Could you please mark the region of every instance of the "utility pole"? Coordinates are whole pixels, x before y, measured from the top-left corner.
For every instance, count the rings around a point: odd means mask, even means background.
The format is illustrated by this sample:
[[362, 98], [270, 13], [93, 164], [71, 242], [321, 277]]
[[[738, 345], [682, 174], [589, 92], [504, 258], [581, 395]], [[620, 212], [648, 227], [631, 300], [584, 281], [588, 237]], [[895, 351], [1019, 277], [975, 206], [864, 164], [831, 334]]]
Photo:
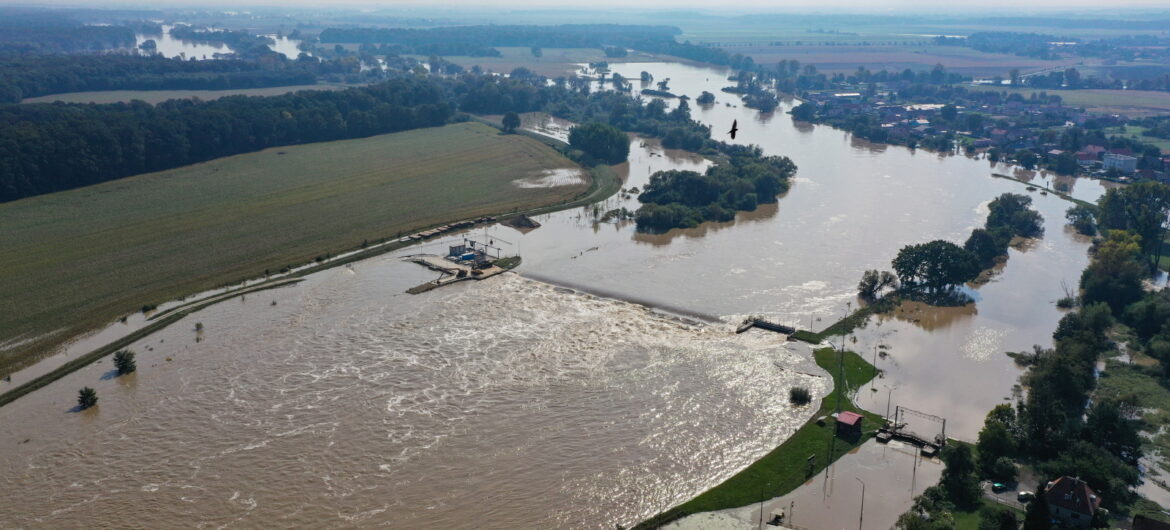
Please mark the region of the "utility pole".
[[876, 360], [878, 351], [878, 347], [879, 346], [875, 345], [874, 350], [873, 361], [872, 365], [873, 369], [873, 374], [871, 378], [871, 389], [876, 389], [876, 377], [877, 379], [876, 370]]
[[865, 483], [860, 478], [856, 477], [855, 478], [862, 486], [861, 501], [861, 505], [859, 519], [859, 530], [862, 530], [864, 511], [865, 489]]
[[885, 417], [886, 422], [889, 423], [890, 419], [890, 407], [892, 396], [892, 392], [893, 388], [891, 386], [888, 393], [887, 404], [887, 408], [886, 412]]

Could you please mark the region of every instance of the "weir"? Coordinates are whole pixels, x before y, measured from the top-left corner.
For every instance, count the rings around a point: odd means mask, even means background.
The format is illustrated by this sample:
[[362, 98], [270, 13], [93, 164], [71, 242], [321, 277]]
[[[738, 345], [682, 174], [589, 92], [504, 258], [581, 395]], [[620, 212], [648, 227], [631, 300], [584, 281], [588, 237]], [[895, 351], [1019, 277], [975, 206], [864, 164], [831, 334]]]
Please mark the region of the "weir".
[[792, 335], [797, 331], [796, 328], [772, 322], [757, 318], [750, 318], [746, 320], [737, 328], [736, 333], [739, 334], [745, 332], [754, 327], [788, 335]]

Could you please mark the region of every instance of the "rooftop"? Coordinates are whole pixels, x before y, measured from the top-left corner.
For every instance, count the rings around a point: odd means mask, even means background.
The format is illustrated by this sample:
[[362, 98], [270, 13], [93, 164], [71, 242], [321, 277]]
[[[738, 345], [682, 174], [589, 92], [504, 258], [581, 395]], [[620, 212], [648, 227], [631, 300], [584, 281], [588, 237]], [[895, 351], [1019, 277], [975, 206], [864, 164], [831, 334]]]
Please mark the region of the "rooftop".
[[1049, 505], [1063, 508], [1070, 511], [1091, 516], [1095, 513], [1101, 502], [1100, 497], [1083, 481], [1078, 478], [1063, 476], [1049, 483], [1045, 495]]
[[859, 425], [864, 416], [854, 412], [846, 411], [838, 414], [837, 417], [837, 422], [853, 426]]

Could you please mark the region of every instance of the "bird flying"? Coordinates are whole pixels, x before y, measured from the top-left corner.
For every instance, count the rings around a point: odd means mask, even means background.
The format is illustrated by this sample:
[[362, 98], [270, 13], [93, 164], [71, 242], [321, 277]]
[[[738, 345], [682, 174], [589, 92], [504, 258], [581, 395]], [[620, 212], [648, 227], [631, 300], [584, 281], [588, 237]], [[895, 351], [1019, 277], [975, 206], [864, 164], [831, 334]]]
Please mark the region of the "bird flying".
[[733, 124], [731, 129], [729, 132], [731, 139], [734, 140], [736, 136], [737, 130], [738, 132], [737, 124], [737, 120], [733, 120]]

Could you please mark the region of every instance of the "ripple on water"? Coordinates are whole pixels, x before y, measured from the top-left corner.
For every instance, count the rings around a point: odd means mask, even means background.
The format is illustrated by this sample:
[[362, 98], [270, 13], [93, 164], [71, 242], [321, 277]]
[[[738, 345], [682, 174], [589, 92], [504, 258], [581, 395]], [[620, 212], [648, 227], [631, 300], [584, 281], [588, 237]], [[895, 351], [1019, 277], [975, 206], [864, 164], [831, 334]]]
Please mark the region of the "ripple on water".
[[[822, 396], [829, 387], [807, 355], [764, 333], [732, 334], [730, 325], [697, 326], [658, 316], [642, 306], [564, 290], [511, 275], [416, 296], [339, 273], [308, 287], [305, 300], [282, 302], [280, 317], [250, 317], [238, 306], [226, 305], [199, 316], [213, 332], [182, 360], [180, 392], [159, 372], [138, 381], [132, 421], [82, 427], [62, 440], [77, 440], [85, 429], [88, 443], [55, 442], [20, 457], [40, 470], [18, 482], [4, 500], [23, 507], [13, 520], [63, 526], [94, 520], [113, 527], [131, 519], [159, 527], [185, 522], [213, 525], [282, 520], [294, 525], [383, 524], [405, 527], [460, 526], [471, 520], [488, 527], [606, 526], [631, 523], [684, 500], [726, 478], [775, 446], [812, 412], [787, 404], [787, 388], [799, 384]], [[101, 515], [89, 503], [90, 489], [67, 486], [101, 481]], [[41, 491], [57, 491], [47, 502], [33, 502]], [[115, 418], [118, 409], [111, 408], [98, 419]], [[150, 495], [152, 509], [141, 504], [143, 495]]]

